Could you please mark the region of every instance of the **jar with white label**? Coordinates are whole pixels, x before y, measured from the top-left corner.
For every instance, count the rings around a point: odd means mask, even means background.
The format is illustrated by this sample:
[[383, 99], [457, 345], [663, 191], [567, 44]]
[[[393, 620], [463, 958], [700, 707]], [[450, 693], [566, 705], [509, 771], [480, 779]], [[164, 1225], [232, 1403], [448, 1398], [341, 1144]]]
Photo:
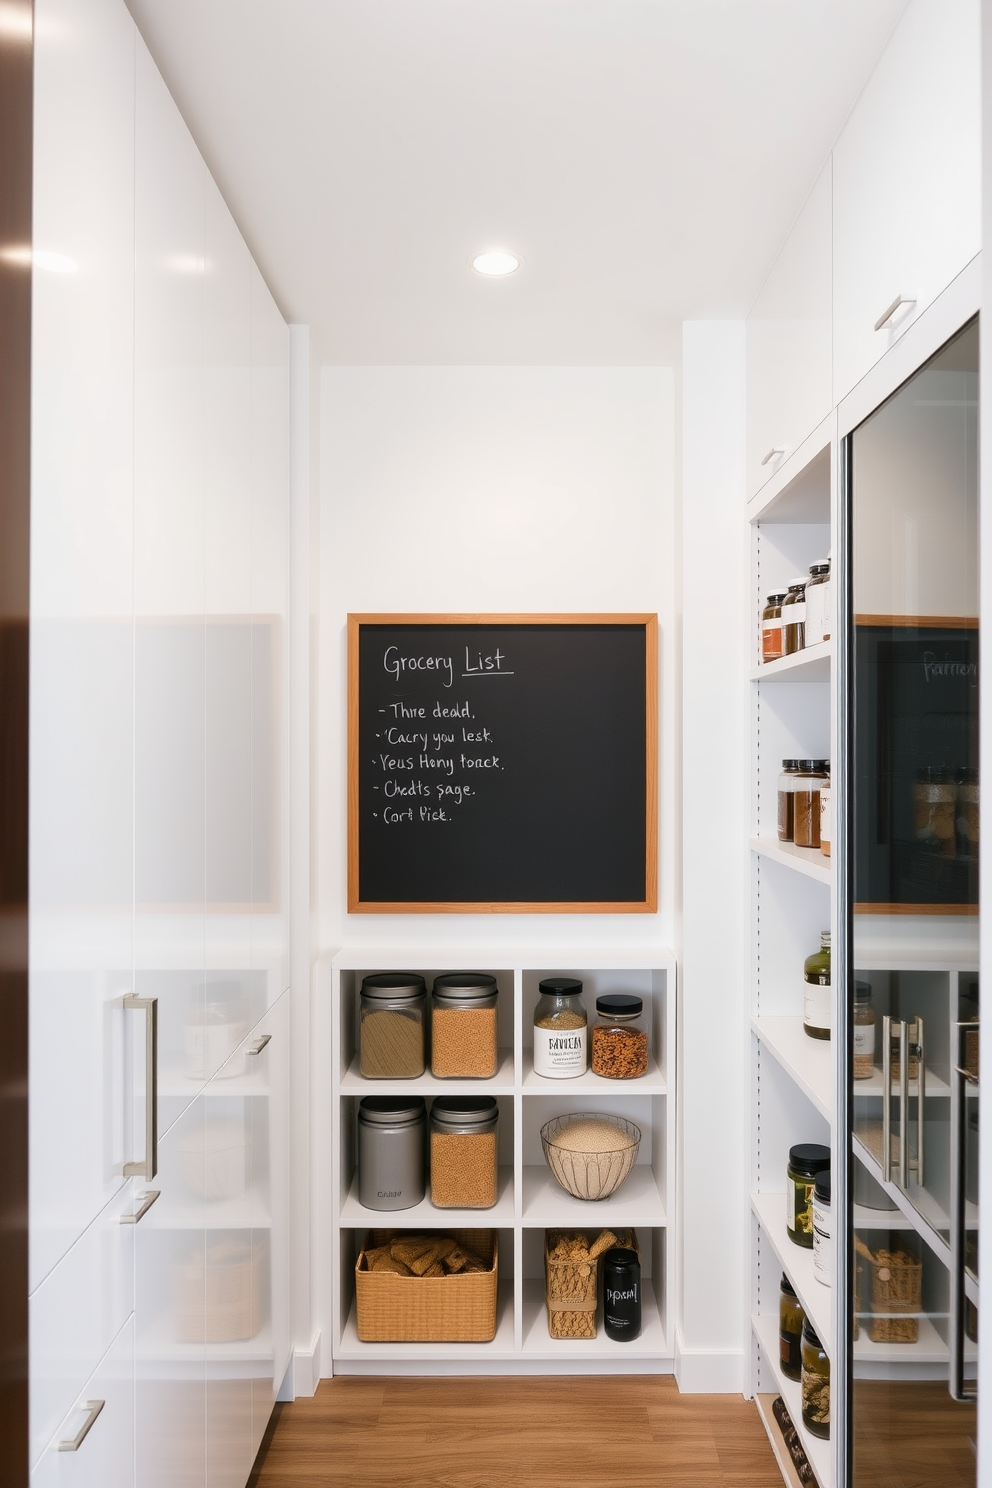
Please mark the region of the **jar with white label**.
[[876, 1025], [876, 1014], [871, 1002], [872, 989], [869, 983], [856, 980], [854, 990], [853, 1041], [853, 1076], [855, 1080], [871, 1078], [874, 1072]]
[[796, 785], [796, 779], [799, 773], [799, 760], [795, 758], [782, 760], [782, 771], [778, 778], [777, 787], [777, 834], [780, 841], [790, 842], [794, 840], [794, 796]]
[[790, 581], [785, 599], [782, 603], [782, 617], [784, 645], [783, 649], [785, 656], [802, 650], [805, 645], [805, 632], [806, 610], [805, 596], [806, 578], [802, 577]]
[[830, 783], [828, 778], [825, 784], [821, 784], [819, 792], [819, 832], [821, 853], [827, 857], [831, 857], [832, 816]]
[[781, 606], [786, 594], [786, 590], [776, 590], [766, 595], [766, 604], [762, 612], [761, 623], [761, 642], [762, 662], [767, 663], [778, 659], [784, 654], [783, 645], [782, 613]]
[[830, 559], [818, 560], [811, 565], [805, 591], [806, 608], [805, 631], [805, 645], [811, 646], [829, 639], [831, 630], [830, 611], [831, 600]]
[[814, 1275], [818, 1281], [827, 1286], [832, 1285], [832, 1265], [831, 1172], [828, 1167], [818, 1172], [814, 1181], [812, 1209]]
[[804, 965], [804, 1030], [808, 1036], [826, 1041], [831, 1038], [832, 1018], [830, 967], [831, 931], [821, 931], [819, 951], [806, 958]]
[[534, 1070], [536, 1074], [552, 1079], [573, 1078], [585, 1073], [587, 1068], [587, 1013], [581, 999], [583, 983], [575, 978], [558, 977], [543, 979], [539, 985], [540, 995], [534, 1013]]

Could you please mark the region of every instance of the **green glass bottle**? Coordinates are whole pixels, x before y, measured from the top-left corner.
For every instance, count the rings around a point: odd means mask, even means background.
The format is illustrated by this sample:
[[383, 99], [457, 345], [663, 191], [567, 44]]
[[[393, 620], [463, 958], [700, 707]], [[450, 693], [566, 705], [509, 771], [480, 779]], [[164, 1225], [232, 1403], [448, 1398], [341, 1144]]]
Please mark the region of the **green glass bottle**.
[[807, 1035], [824, 1041], [831, 1038], [832, 1021], [830, 962], [830, 931], [822, 931], [820, 939], [821, 943], [819, 951], [805, 959], [804, 966], [804, 1028]]

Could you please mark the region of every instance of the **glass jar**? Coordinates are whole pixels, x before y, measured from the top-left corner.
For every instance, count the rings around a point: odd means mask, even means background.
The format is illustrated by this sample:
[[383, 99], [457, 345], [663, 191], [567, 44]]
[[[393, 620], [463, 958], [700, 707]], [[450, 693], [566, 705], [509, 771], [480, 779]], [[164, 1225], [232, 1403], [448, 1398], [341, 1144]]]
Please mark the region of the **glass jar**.
[[244, 1073], [242, 1061], [230, 1059], [249, 1031], [248, 1002], [244, 987], [236, 981], [217, 981], [202, 984], [192, 990], [190, 1011], [183, 1031], [186, 1076], [191, 1079], [208, 1080], [216, 1074], [219, 1078], [232, 1078]]
[[608, 1338], [620, 1342], [635, 1341], [641, 1330], [641, 1270], [638, 1255], [634, 1250], [622, 1247], [607, 1250], [603, 1257], [604, 1330]]
[[432, 991], [431, 1046], [431, 1072], [437, 1078], [493, 1078], [498, 1066], [498, 1043], [497, 1020], [498, 986], [494, 975], [482, 973], [448, 973], [435, 978]]
[[812, 1435], [829, 1440], [830, 1432], [830, 1362], [807, 1317], [803, 1326], [801, 1362], [801, 1410], [803, 1424]]
[[779, 1319], [780, 1327], [780, 1362], [783, 1374], [789, 1379], [799, 1382], [801, 1377], [801, 1338], [805, 1313], [787, 1276], [783, 1273], [780, 1285]]
[[423, 1097], [364, 1097], [358, 1105], [358, 1167], [359, 1201], [367, 1209], [386, 1211], [408, 1209], [421, 1202], [425, 1195], [425, 1157], [426, 1106]]
[[766, 604], [761, 615], [761, 660], [765, 663], [778, 659], [784, 654], [782, 611], [781, 607], [787, 591], [778, 590], [766, 595]]
[[782, 603], [782, 614], [784, 649], [784, 655], [793, 654], [803, 649], [805, 644], [805, 623], [806, 615], [805, 594], [806, 578], [802, 577], [790, 581], [785, 599]]
[[498, 1196], [498, 1106], [495, 1098], [484, 1096], [439, 1096], [433, 1101], [430, 1116], [430, 1176], [432, 1205], [441, 1208], [492, 1208]]
[[973, 766], [956, 771], [956, 832], [958, 853], [965, 858], [977, 859], [979, 843], [979, 795], [978, 772]]
[[805, 632], [805, 645], [810, 646], [829, 640], [831, 627], [830, 616], [831, 594], [830, 571], [830, 559], [818, 560], [811, 565], [805, 591], [806, 609]]
[[964, 1068], [969, 1078], [974, 1081], [978, 1081], [979, 1071], [979, 986], [977, 980], [971, 980], [962, 989], [960, 997], [960, 1021], [974, 1027], [966, 1027], [964, 1035]]
[[857, 1080], [871, 1078], [874, 1072], [876, 1016], [871, 1001], [872, 988], [868, 982], [856, 981], [854, 989], [853, 1032], [853, 1078]]
[[814, 1183], [817, 1174], [830, 1166], [829, 1148], [820, 1144], [805, 1143], [790, 1148], [787, 1172], [787, 1231], [792, 1242], [807, 1249], [813, 1249], [812, 1204]]
[[593, 1073], [610, 1079], [630, 1079], [640, 1077], [647, 1073], [649, 1053], [648, 1035], [643, 1020], [643, 1001], [639, 996], [627, 994], [607, 994], [596, 998], [597, 1018], [591, 1029], [591, 1068]]
[[368, 975], [363, 979], [360, 997], [360, 1071], [363, 1078], [380, 1079], [417, 1078], [425, 1072], [425, 1025], [426, 985], [423, 977], [414, 973], [399, 972]]
[[829, 760], [804, 759], [799, 761], [799, 769], [795, 784], [794, 819], [794, 841], [797, 846], [808, 848], [820, 848], [820, 790], [825, 785], [829, 787]]
[[585, 1073], [587, 1066], [587, 1012], [581, 1000], [583, 983], [575, 978], [557, 977], [542, 980], [539, 985], [540, 994], [534, 1013], [534, 1072], [544, 1077], [558, 1079], [575, 1077]]
[[812, 1208], [813, 1238], [813, 1259], [814, 1275], [819, 1282], [827, 1286], [832, 1285], [831, 1173], [828, 1167], [818, 1173], [814, 1181]]
[[832, 1017], [830, 963], [830, 949], [831, 935], [829, 931], [822, 931], [820, 937], [820, 950], [804, 959], [804, 1030], [808, 1036], [825, 1041], [831, 1037]]
[[950, 771], [942, 767], [927, 767], [918, 771], [913, 788], [913, 821], [916, 840], [921, 847], [938, 857], [953, 858], [956, 853], [956, 836], [955, 821], [957, 805], [957, 788]]
[[819, 796], [820, 805], [819, 814], [819, 832], [821, 853], [827, 857], [831, 857], [832, 819], [830, 782], [828, 777], [827, 782], [820, 787]]
[[799, 772], [799, 759], [783, 759], [781, 772], [778, 778], [777, 789], [777, 831], [779, 840], [789, 842], [794, 841], [794, 804], [795, 782]]

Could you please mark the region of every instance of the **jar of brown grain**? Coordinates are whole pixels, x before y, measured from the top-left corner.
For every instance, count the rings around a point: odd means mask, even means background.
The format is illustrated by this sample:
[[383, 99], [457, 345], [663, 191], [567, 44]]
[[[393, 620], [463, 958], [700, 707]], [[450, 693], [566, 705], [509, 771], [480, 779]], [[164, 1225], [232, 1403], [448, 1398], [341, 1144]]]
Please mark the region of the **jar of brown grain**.
[[629, 994], [606, 994], [596, 998], [597, 1018], [591, 1030], [591, 1068], [593, 1073], [610, 1079], [628, 1079], [642, 1077], [648, 1069], [648, 1036], [644, 1025], [642, 997]]
[[438, 1096], [432, 1104], [430, 1122], [431, 1201], [434, 1206], [444, 1208], [491, 1208], [496, 1204], [498, 1193], [498, 1105], [494, 1098], [486, 1096]]
[[435, 977], [432, 994], [432, 1074], [439, 1078], [493, 1078], [497, 1072], [498, 1062], [497, 1008], [498, 988], [495, 976], [487, 973], [463, 972], [445, 974]]

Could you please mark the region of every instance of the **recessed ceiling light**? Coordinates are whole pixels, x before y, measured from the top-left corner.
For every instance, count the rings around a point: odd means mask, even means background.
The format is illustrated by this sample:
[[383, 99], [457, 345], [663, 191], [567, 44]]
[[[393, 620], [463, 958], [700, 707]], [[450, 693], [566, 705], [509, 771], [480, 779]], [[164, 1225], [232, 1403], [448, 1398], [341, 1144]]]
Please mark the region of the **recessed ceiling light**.
[[481, 253], [471, 260], [473, 269], [482, 275], [489, 277], [500, 277], [514, 273], [520, 266], [522, 261], [518, 256], [504, 250], [495, 250]]

